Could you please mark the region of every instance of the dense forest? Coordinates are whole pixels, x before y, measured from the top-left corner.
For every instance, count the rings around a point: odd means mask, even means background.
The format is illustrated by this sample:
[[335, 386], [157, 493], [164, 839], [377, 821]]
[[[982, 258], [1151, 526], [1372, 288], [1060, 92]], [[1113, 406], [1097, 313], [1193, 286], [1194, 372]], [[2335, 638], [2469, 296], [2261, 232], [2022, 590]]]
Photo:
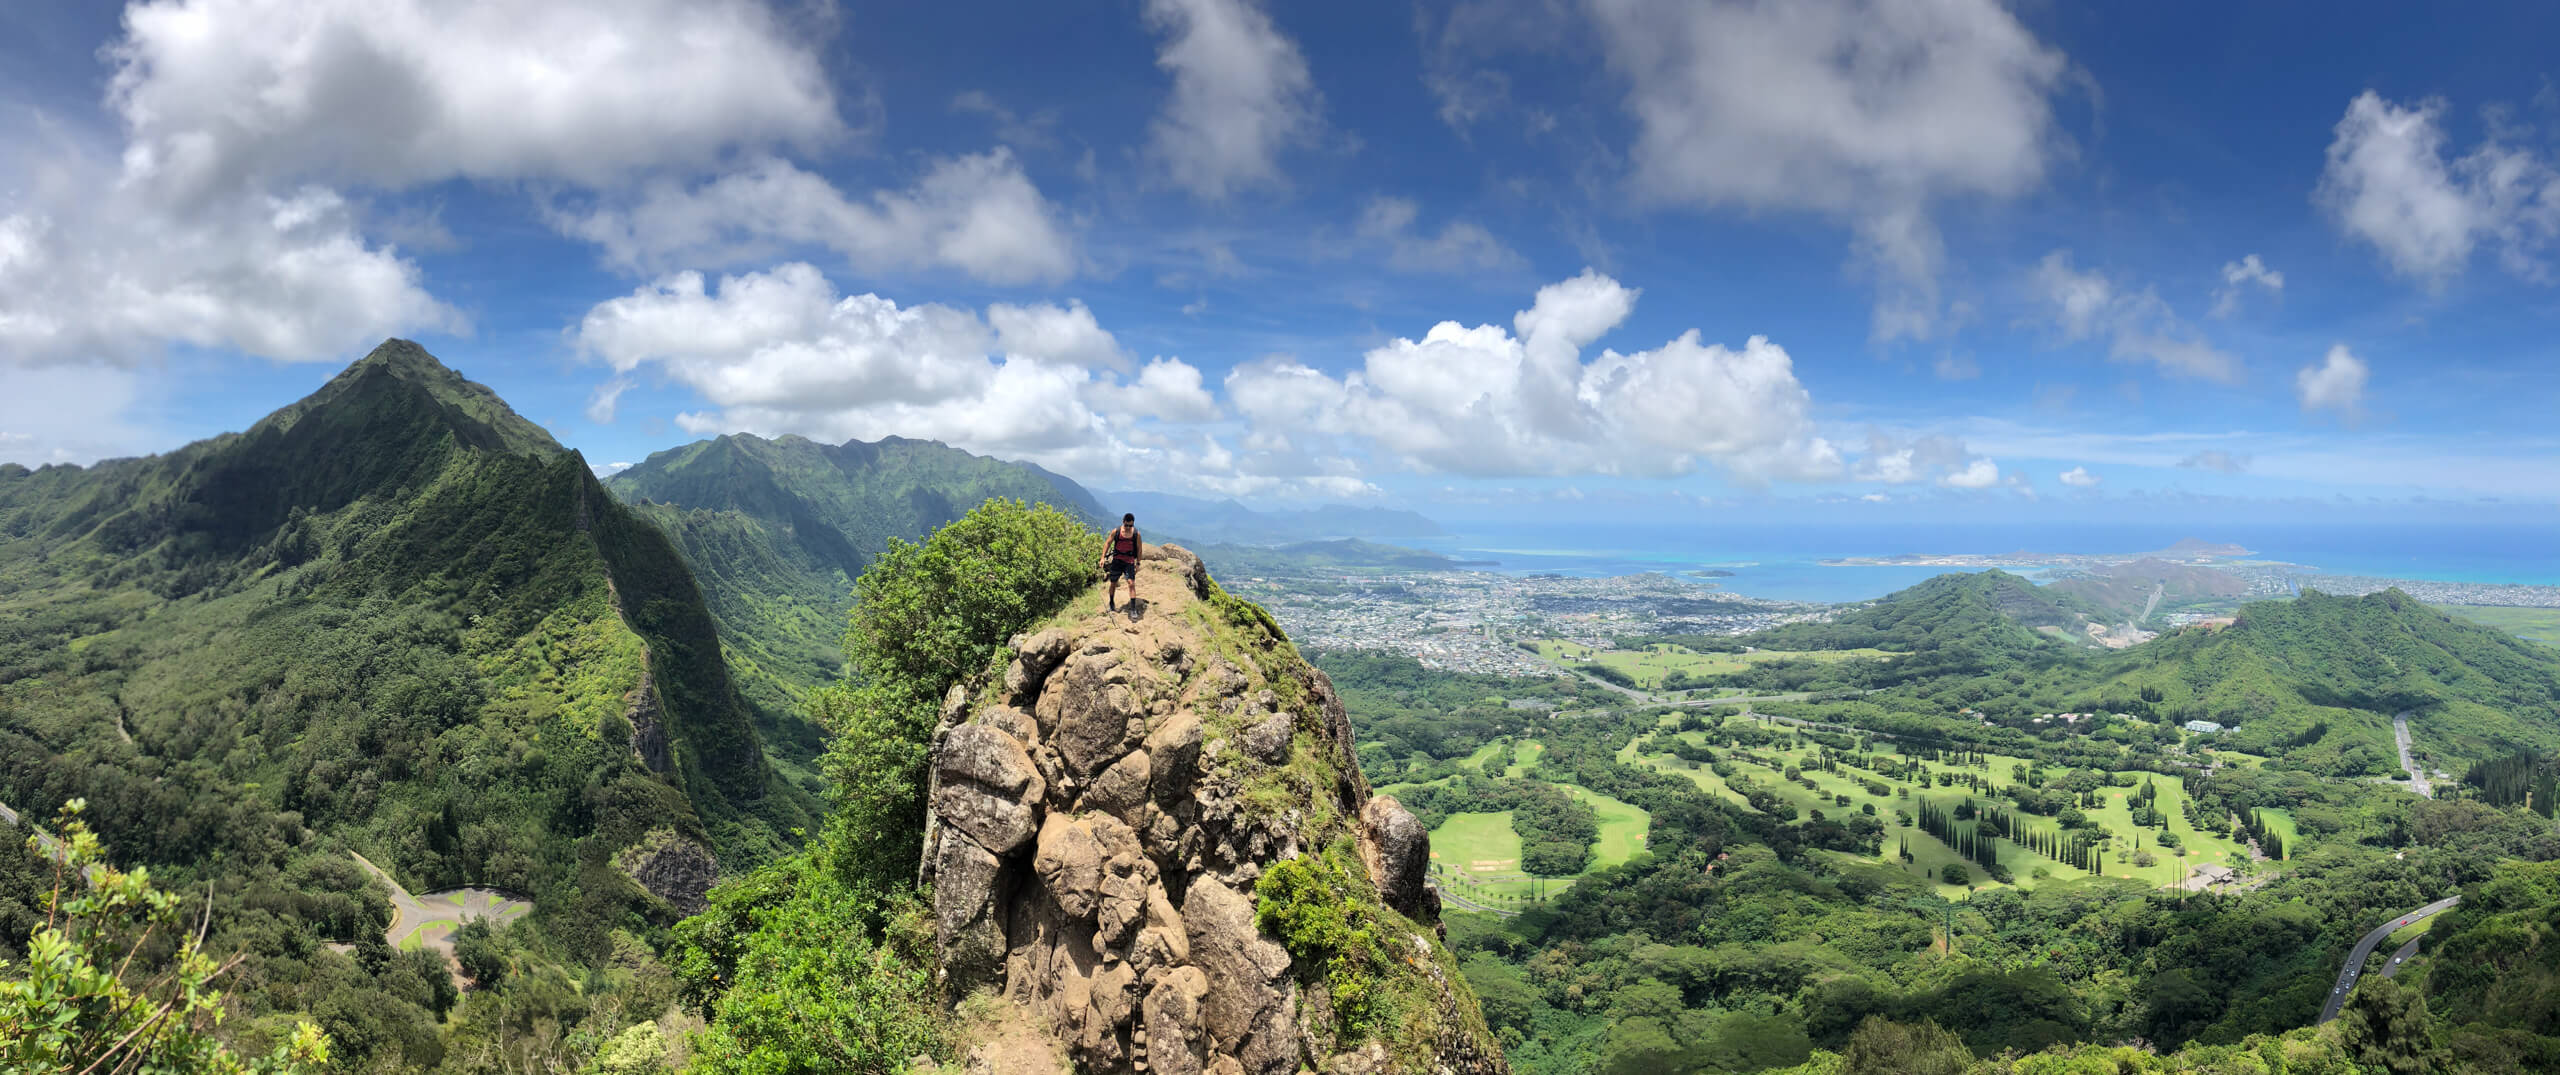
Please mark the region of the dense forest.
[[[75, 798], [116, 863], [139, 864], [201, 911], [210, 892], [213, 950], [239, 953], [230, 1033], [259, 1054], [303, 1015], [317, 1018], [341, 1064], [504, 1066], [580, 1047], [567, 1040], [589, 1012], [662, 1008], [668, 975], [650, 945], [697, 903], [713, 868], [741, 869], [786, 851], [794, 828], [815, 827], [818, 803], [771, 775], [691, 572], [661, 530], [619, 508], [578, 457], [413, 345], [396, 340], [254, 427], [160, 456], [82, 468], [0, 469], [0, 801], [40, 823]], [[386, 946], [393, 908], [356, 854], [418, 892], [475, 884], [531, 902], [501, 946], [513, 972], [459, 998], [433, 956]], [[51, 883], [50, 863], [14, 847], [0, 877], [0, 958], [19, 958]]]
[[[1796, 649], [1879, 648], [1902, 656], [1876, 661], [1759, 665], [1724, 682], [1757, 692], [1810, 688], [1803, 701], [1755, 707], [1851, 732], [1725, 725], [1733, 749], [1820, 739], [1863, 764], [1890, 771], [1909, 755], [1956, 758], [1973, 749], [2029, 758], [2056, 775], [2002, 791], [2038, 811], [1906, 818], [1920, 832], [1934, 824], [1968, 842], [1994, 831], [2068, 862], [2091, 846], [2072, 834], [2080, 807], [2112, 786], [2140, 805], [2162, 781], [2184, 789], [2192, 819], [2222, 818], [2286, 867], [2240, 889], [2177, 893], [2112, 878], [1982, 888], [1947, 900], [1929, 878], [1873, 860], [1875, 832], [1737, 784], [1738, 803], [1616, 758], [1659, 752], [1702, 767], [1720, 756], [1666, 733], [1714, 725], [1697, 711], [1615, 708], [1601, 695], [1519, 730], [1496, 715], [1505, 685], [1376, 658], [1327, 658], [1348, 695], [1382, 686], [1480, 716], [1476, 736], [1535, 735], [1546, 751], [1518, 782], [1571, 783], [1639, 804], [1652, 814], [1646, 852], [1512, 919], [1463, 914], [1450, 928], [1469, 975], [1520, 1072], [1965, 1071], [2538, 1071], [2560, 1056], [2559, 994], [2543, 973], [2482, 972], [2475, 953], [2498, 947], [2497, 969], [2551, 957], [2560, 833], [2514, 804], [2548, 771], [2529, 759], [2475, 768], [2480, 798], [2430, 802], [2375, 783], [2336, 779], [2328, 755], [2282, 749], [2264, 767], [2177, 763], [2182, 735], [2162, 722], [2229, 697], [2211, 673], [2241, 671], [2302, 707], [2412, 706], [2429, 743], [2458, 755], [2465, 730], [2486, 730], [2498, 743], [2530, 741], [2552, 727], [2539, 686], [2555, 655], [2452, 621], [2396, 595], [2253, 606], [2231, 629], [2193, 632], [2124, 655], [2091, 653], [2041, 635], [2002, 612], [2006, 580], [1944, 579], [1829, 623], [1800, 625], [1725, 643]], [[2440, 921], [2412, 975], [2366, 981], [2338, 1022], [2311, 1027], [2347, 948], [2375, 922], [2456, 891], [2467, 901]], [[1419, 758], [1374, 750], [1375, 780], [1449, 779], [1410, 793], [1431, 810], [1498, 809], [1502, 787], [1462, 768], [1480, 740], [1458, 737]], [[2066, 725], [1996, 718], [2077, 708], [2126, 714]], [[2300, 828], [2292, 843], [2267, 827], [2273, 810]]]

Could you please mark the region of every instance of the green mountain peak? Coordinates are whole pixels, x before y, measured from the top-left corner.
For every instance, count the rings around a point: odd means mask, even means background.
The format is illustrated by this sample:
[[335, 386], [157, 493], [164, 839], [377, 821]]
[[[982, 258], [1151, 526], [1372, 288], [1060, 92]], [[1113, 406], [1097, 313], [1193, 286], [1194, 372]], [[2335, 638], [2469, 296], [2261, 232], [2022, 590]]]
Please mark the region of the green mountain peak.
[[251, 436], [268, 429], [290, 430], [325, 410], [339, 413], [358, 423], [390, 418], [389, 426], [429, 433], [450, 432], [460, 444], [479, 449], [538, 456], [558, 455], [565, 449], [545, 430], [519, 415], [490, 388], [465, 378], [414, 341], [392, 338], [352, 364], [310, 396], [276, 412], [250, 429]]

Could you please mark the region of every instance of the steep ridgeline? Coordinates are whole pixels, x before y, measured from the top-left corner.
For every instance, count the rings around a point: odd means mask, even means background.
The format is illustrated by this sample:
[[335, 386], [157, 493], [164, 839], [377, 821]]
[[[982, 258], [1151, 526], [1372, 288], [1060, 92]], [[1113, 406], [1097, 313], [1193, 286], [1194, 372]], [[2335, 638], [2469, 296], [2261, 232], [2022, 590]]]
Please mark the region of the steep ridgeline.
[[38, 813], [81, 795], [112, 847], [141, 861], [252, 875], [307, 856], [346, 861], [313, 835], [340, 839], [418, 890], [483, 883], [531, 895], [574, 945], [610, 946], [604, 932], [634, 910], [662, 914], [697, 906], [714, 851], [733, 866], [776, 850], [783, 827], [807, 823], [807, 802], [768, 790], [768, 765], [724, 663], [704, 600], [672, 543], [603, 490], [582, 459], [412, 342], [392, 339], [308, 397], [251, 426], [159, 456], [74, 467], [0, 469], [0, 802]]
[[841, 642], [855, 579], [891, 539], [918, 540], [993, 496], [1049, 504], [1092, 525], [1104, 512], [1075, 482], [1031, 465], [981, 457], [934, 442], [892, 437], [830, 446], [791, 434], [771, 441], [748, 434], [732, 434], [656, 453], [606, 481], [607, 488], [671, 535], [699, 579], [741, 685], [779, 762], [797, 771], [822, 749], [818, 731], [805, 717], [804, 693], [838, 679], [844, 659]]
[[1271, 1075], [1295, 1071], [1493, 1073], [1507, 1068], [1436, 926], [1438, 897], [1425, 886], [1429, 835], [1399, 803], [1372, 795], [1354, 760], [1350, 725], [1328, 679], [1302, 661], [1262, 610], [1223, 594], [1189, 552], [1161, 546], [1142, 567], [1138, 613], [1106, 614], [1088, 599], [1017, 639], [1002, 673], [952, 690], [934, 738], [924, 871], [933, 884], [941, 972], [952, 996], [990, 988], [1037, 1015], [1084, 1072]]

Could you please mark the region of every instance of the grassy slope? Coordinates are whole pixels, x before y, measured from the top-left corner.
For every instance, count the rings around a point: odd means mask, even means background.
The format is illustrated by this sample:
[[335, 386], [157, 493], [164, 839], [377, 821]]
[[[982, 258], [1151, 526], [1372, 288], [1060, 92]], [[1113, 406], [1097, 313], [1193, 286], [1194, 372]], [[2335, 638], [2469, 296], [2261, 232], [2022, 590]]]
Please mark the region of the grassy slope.
[[814, 787], [813, 760], [823, 747], [821, 731], [805, 716], [807, 693], [839, 679], [843, 668], [841, 638], [852, 598], [852, 581], [891, 540], [915, 541], [991, 497], [1050, 503], [1091, 524], [1101, 510], [1076, 483], [1029, 465], [981, 457], [936, 443], [895, 438], [830, 446], [792, 435], [773, 440], [735, 433], [660, 452], [607, 480], [607, 488], [671, 535], [701, 584], [730, 660], [780, 768], [803, 786]]

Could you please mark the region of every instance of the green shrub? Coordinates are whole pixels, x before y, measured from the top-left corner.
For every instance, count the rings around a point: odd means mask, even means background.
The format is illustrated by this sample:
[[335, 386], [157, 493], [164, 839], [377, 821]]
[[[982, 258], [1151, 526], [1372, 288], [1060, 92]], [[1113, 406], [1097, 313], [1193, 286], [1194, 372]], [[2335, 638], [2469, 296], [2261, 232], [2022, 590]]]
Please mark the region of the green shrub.
[[1322, 968], [1335, 1011], [1344, 1028], [1356, 1035], [1375, 1028], [1382, 1006], [1378, 978], [1385, 968], [1379, 946], [1382, 925], [1367, 908], [1351, 896], [1348, 874], [1320, 855], [1309, 854], [1273, 864], [1256, 884], [1256, 923], [1261, 930], [1276, 937], [1301, 968]]
[[[212, 1034], [225, 1009], [224, 995], [210, 986], [239, 961], [218, 962], [203, 949], [202, 925], [181, 917], [181, 897], [151, 885], [146, 867], [125, 871], [110, 865], [101, 842], [78, 817], [86, 803], [75, 798], [62, 811], [59, 844], [31, 835], [28, 846], [56, 862], [54, 892], [46, 898], [46, 923], [29, 936], [23, 965], [0, 962], [0, 1071], [175, 1071], [283, 1075], [317, 1070], [329, 1060], [329, 1041], [313, 1023], [301, 1020], [289, 1040], [265, 1058], [241, 1058]], [[175, 946], [151, 946], [155, 934], [180, 938]]]

